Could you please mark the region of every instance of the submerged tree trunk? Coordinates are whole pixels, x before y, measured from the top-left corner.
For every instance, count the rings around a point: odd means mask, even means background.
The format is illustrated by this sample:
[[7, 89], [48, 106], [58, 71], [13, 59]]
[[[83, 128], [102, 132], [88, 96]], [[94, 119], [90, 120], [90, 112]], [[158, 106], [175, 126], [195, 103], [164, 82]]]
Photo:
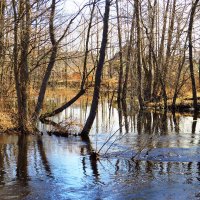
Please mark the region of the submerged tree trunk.
[[125, 76], [124, 81], [123, 88], [122, 92], [123, 100], [126, 101], [127, 93], [128, 77], [130, 69], [131, 56], [131, 52], [133, 40], [134, 33], [134, 29], [135, 23], [134, 25], [135, 19], [135, 14], [133, 14], [132, 21], [131, 25], [130, 34], [129, 42], [127, 52], [126, 61]]
[[158, 65], [162, 66], [162, 69], [159, 69], [160, 82], [162, 91], [162, 95], [164, 103], [164, 108], [166, 111], [167, 107], [167, 95], [165, 83], [164, 78], [164, 76], [166, 76], [163, 71], [164, 67], [164, 51], [165, 37], [167, 22], [167, 18], [169, 10], [169, 5], [170, 1], [168, 0], [167, 3], [165, 12], [164, 17], [163, 27], [162, 32], [161, 43], [159, 51], [158, 60]]
[[189, 24], [188, 31], [189, 48], [189, 62], [190, 74], [192, 85], [193, 102], [193, 106], [196, 112], [197, 108], [198, 110], [197, 98], [196, 85], [194, 72], [193, 59], [193, 54], [192, 37], [192, 32], [194, 19], [195, 13], [199, 0], [196, 0], [193, 4], [192, 2], [192, 7], [191, 11]]
[[[151, 100], [152, 98], [152, 91], [153, 87], [152, 86], [153, 80], [153, 68], [155, 63], [153, 61], [153, 57], [151, 48], [155, 49], [154, 48], [154, 43], [155, 35], [154, 37], [155, 31], [154, 32], [155, 22], [155, 17], [156, 19], [155, 11], [157, 10], [155, 10], [157, 2], [157, 0], [154, 0], [153, 6], [152, 6], [150, 1], [148, 1], [148, 15], [149, 21], [148, 19], [149, 27], [149, 33], [148, 33], [148, 29], [146, 30], [147, 32], [146, 34], [149, 34], [149, 36], [147, 35], [148, 39], [149, 37], [148, 46], [148, 58], [147, 56], [148, 61], [146, 62], [146, 66], [142, 66], [144, 67], [145, 76], [144, 93], [144, 100], [147, 101]], [[157, 73], [158, 72], [154, 72], [156, 75]], [[155, 81], [154, 81], [155, 83], [157, 82]]]
[[101, 44], [100, 55], [96, 71], [95, 78], [95, 83], [92, 102], [90, 112], [85, 125], [81, 133], [82, 138], [83, 137], [87, 137], [90, 131], [95, 118], [98, 106], [100, 91], [101, 80], [102, 72], [104, 64], [106, 48], [108, 35], [108, 23], [109, 19], [110, 3], [111, 3], [110, 0], [106, 0], [105, 5], [105, 10], [103, 22], [103, 35]]
[[181, 63], [179, 63], [177, 75], [175, 83], [175, 87], [172, 103], [172, 111], [175, 111], [176, 109], [176, 102], [180, 88], [181, 88], [179, 85], [181, 75], [182, 71], [185, 61], [186, 53], [186, 49], [188, 36], [187, 35], [184, 47], [183, 57], [181, 61]]
[[[30, 2], [28, 1], [22, 1], [24, 0], [19, 1], [19, 7], [20, 7], [18, 12], [17, 14], [16, 5], [16, 1], [12, 0], [12, 4], [14, 15], [14, 41], [13, 54], [14, 68], [15, 84], [17, 96], [18, 108], [18, 128], [22, 133], [26, 133], [28, 124], [27, 102], [28, 96], [27, 98], [28, 88], [29, 75], [28, 68], [28, 56], [30, 29], [30, 24], [31, 26], [30, 19]], [[20, 39], [21, 43], [18, 42], [18, 37], [19, 29], [20, 27]], [[20, 54], [20, 59], [19, 57]]]
[[118, 94], [117, 98], [118, 108], [120, 111], [122, 108], [121, 102], [122, 98], [122, 91], [123, 75], [123, 61], [122, 44], [121, 29], [120, 22], [119, 9], [118, 0], [116, 0], [116, 4], [117, 20], [117, 26], [118, 36], [119, 52], [119, 57], [120, 61], [119, 66], [119, 70], [118, 87]]
[[19, 78], [20, 84], [21, 100], [22, 106], [21, 104], [22, 110], [21, 109], [22, 113], [24, 119], [23, 119], [25, 124], [24, 125], [24, 131], [27, 131], [28, 119], [28, 105], [27, 107], [28, 101], [28, 92], [29, 86], [28, 88], [29, 76], [29, 70], [28, 68], [29, 64], [28, 59], [28, 55], [30, 39], [30, 23], [31, 25], [30, 18], [30, 4], [29, 0], [24, 1], [22, 0], [20, 3], [21, 10], [20, 15], [23, 15], [24, 11], [25, 13], [25, 14], [23, 18], [22, 18], [20, 30], [21, 38], [21, 51], [19, 67]]

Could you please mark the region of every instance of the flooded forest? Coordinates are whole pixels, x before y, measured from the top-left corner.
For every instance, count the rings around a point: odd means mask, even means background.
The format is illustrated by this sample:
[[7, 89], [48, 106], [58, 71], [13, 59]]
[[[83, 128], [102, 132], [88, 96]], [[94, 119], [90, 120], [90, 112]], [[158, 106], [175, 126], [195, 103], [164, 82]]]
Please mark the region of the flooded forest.
[[75, 200], [79, 199], [136, 200], [200, 199], [200, 0], [51, 0], [0, 0], [0, 200], [14, 199], [41, 200]]

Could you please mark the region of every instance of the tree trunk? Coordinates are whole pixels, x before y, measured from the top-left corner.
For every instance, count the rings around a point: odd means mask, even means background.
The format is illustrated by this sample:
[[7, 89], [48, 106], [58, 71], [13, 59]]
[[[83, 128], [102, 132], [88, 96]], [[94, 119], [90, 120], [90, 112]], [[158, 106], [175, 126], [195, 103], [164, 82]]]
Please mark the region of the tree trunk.
[[[12, 0], [12, 4], [14, 15], [14, 39], [13, 56], [14, 68], [15, 84], [17, 96], [18, 110], [18, 126], [19, 130], [23, 133], [27, 133], [27, 93], [28, 73], [28, 59], [29, 37], [30, 18], [29, 11], [29, 0], [25, 3], [21, 0], [19, 3], [20, 6], [19, 13], [17, 13], [15, 0]], [[21, 44], [18, 43], [18, 32], [20, 21], [21, 23], [21, 34], [20, 41], [21, 39]], [[19, 58], [19, 54], [21, 51], [21, 57], [20, 62], [18, 62]], [[23, 12], [23, 17], [19, 18]]]
[[135, 15], [133, 14], [131, 26], [130, 35], [128, 47], [126, 61], [125, 76], [124, 81], [122, 94], [124, 102], [125, 100], [126, 102], [127, 93], [128, 77], [130, 69], [131, 56], [131, 52], [133, 40], [134, 30]]
[[98, 106], [100, 90], [101, 81], [101, 77], [104, 64], [106, 48], [108, 35], [108, 24], [109, 18], [110, 4], [110, 0], [106, 0], [105, 5], [105, 10], [103, 22], [104, 26], [103, 27], [103, 35], [101, 44], [100, 55], [96, 71], [95, 78], [95, 84], [94, 88], [92, 104], [91, 107], [90, 112], [85, 125], [81, 133], [81, 134], [83, 137], [87, 137], [90, 131], [95, 118]]
[[54, 115], [58, 114], [70, 106], [75, 102], [84, 94], [85, 94], [85, 89], [81, 89], [72, 99], [60, 107], [51, 112], [47, 113], [46, 112], [43, 116], [42, 114], [40, 118], [42, 120], [49, 117], [56, 116]]
[[[149, 2], [148, 0], [148, 13], [149, 21], [148, 19], [150, 29], [149, 34], [149, 40], [151, 41], [148, 41], [148, 60], [145, 68], [145, 66], [144, 65], [145, 73], [144, 98], [145, 101], [148, 101], [152, 99], [152, 92], [153, 86], [152, 88], [153, 76], [153, 65], [154, 65], [152, 52], [151, 48], [155, 49], [154, 48], [154, 40], [155, 36], [154, 36], [155, 16], [156, 18], [155, 10], [157, 2], [157, 0], [154, 0], [154, 3], [152, 7], [150, 0]], [[155, 74], [157, 73], [156, 71]]]
[[199, 60], [199, 88], [200, 86], [200, 58]]
[[[6, 3], [5, 0], [2, 0], [0, 3], [0, 80], [2, 85], [3, 85], [3, 81], [4, 67], [5, 52], [4, 47], [4, 23], [5, 23], [4, 19], [5, 11], [5, 7]], [[3, 87], [1, 87], [0, 92], [1, 95], [3, 91]]]
[[172, 110], [175, 111], [176, 109], [176, 100], [178, 96], [179, 88], [179, 83], [181, 75], [182, 70], [185, 62], [185, 52], [186, 54], [185, 50], [186, 52], [187, 38], [189, 37], [187, 37], [185, 42], [184, 49], [183, 57], [181, 63], [179, 63], [179, 65], [176, 79], [175, 84], [175, 88], [173, 97], [172, 106]]
[[140, 14], [139, 1], [137, 0], [134, 1], [135, 8], [136, 20], [137, 36], [137, 43], [136, 41], [137, 45], [137, 70], [138, 84], [137, 89], [139, 105], [141, 110], [142, 110], [144, 105], [143, 105], [142, 88], [142, 70], [141, 53], [141, 33], [140, 28], [141, 30], [140, 23]]
[[[20, 83], [21, 101], [22, 113], [24, 120], [25, 125], [24, 130], [25, 131], [27, 130], [28, 110], [27, 103], [28, 105], [28, 84], [29, 80], [28, 57], [29, 46], [30, 38], [30, 23], [31, 25], [30, 18], [30, 4], [29, 0], [24, 1], [22, 0], [20, 2], [20, 9], [21, 7], [20, 15], [22, 15], [21, 25], [20, 29], [21, 33], [21, 39], [20, 37], [21, 43], [21, 51], [19, 67], [19, 79]], [[23, 13], [25, 13], [24, 15], [23, 17]]]
[[121, 29], [120, 22], [119, 9], [118, 0], [116, 0], [116, 4], [117, 18], [117, 26], [118, 36], [119, 52], [119, 57], [120, 61], [119, 66], [119, 70], [118, 87], [118, 94], [117, 99], [118, 105], [118, 109], [121, 110], [122, 108], [121, 102], [122, 98], [122, 91], [123, 75], [123, 61], [122, 44]]
[[51, 54], [47, 68], [41, 85], [37, 102], [35, 109], [35, 111], [33, 115], [33, 119], [34, 123], [36, 122], [39, 116], [40, 112], [42, 108], [43, 103], [46, 90], [47, 86], [47, 84], [49, 80], [51, 73], [52, 70], [56, 60], [56, 57], [58, 48], [58, 44], [55, 39], [54, 26], [54, 18], [55, 14], [56, 0], [52, 0], [51, 9], [49, 24], [49, 30], [50, 38], [52, 46], [52, 49]]
[[189, 48], [189, 62], [190, 74], [192, 85], [193, 102], [193, 106], [196, 112], [197, 108], [198, 110], [197, 97], [196, 87], [194, 71], [193, 60], [193, 54], [192, 37], [192, 32], [194, 19], [195, 13], [199, 0], [196, 0], [192, 5], [190, 17], [188, 31]]
[[47, 118], [47, 117], [51, 117], [57, 114], [58, 114], [70, 106], [75, 102], [83, 95], [84, 95], [86, 90], [85, 86], [87, 78], [87, 77], [89, 74], [89, 73], [87, 74], [87, 63], [89, 51], [89, 46], [88, 48], [89, 42], [91, 29], [92, 25], [93, 15], [95, 9], [96, 3], [96, 1], [94, 1], [92, 7], [90, 18], [90, 19], [87, 32], [85, 47], [85, 51], [84, 60], [83, 68], [82, 79], [80, 89], [78, 93], [69, 101], [65, 103], [61, 106], [53, 111], [46, 113], [40, 117], [41, 120]]

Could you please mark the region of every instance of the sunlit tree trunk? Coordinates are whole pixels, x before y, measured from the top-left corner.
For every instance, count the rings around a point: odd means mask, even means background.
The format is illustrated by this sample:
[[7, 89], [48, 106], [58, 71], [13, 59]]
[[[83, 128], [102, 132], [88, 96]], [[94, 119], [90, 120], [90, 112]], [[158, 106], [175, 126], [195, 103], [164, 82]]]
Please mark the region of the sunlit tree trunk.
[[141, 30], [140, 23], [140, 13], [139, 0], [134, 0], [135, 10], [136, 16], [136, 20], [137, 36], [137, 40], [136, 44], [137, 50], [137, 79], [138, 77], [137, 83], [138, 81], [137, 86], [137, 92], [138, 98], [140, 109], [143, 109], [144, 104], [143, 106], [142, 88], [142, 70], [141, 53], [141, 32], [140, 28]]

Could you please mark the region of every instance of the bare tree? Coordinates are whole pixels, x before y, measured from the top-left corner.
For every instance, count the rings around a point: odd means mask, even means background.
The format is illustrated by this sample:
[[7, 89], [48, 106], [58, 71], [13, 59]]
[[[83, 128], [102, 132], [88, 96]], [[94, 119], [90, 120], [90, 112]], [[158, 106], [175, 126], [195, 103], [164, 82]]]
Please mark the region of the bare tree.
[[142, 94], [142, 65], [141, 58], [142, 60], [141, 55], [141, 32], [140, 19], [140, 15], [139, 0], [134, 0], [135, 10], [136, 16], [136, 20], [137, 36], [137, 70], [138, 82], [137, 91], [138, 99], [141, 111], [143, 108], [144, 104]]
[[196, 85], [194, 73], [193, 60], [193, 50], [192, 37], [192, 33], [193, 25], [194, 21], [195, 13], [199, 0], [195, 0], [194, 4], [192, 1], [192, 6], [191, 11], [189, 23], [188, 32], [189, 49], [189, 63], [190, 73], [192, 85], [193, 102], [193, 106], [196, 111], [198, 109], [197, 98]]
[[84, 94], [85, 94], [86, 88], [86, 84], [88, 75], [92, 72], [87, 73], [87, 63], [89, 51], [89, 45], [90, 35], [92, 24], [93, 16], [96, 4], [96, 0], [92, 2], [92, 8], [89, 21], [87, 33], [85, 45], [85, 50], [84, 61], [83, 66], [82, 79], [79, 92], [70, 100], [66, 103], [63, 104], [63, 105], [51, 112], [46, 113], [41, 116], [40, 119], [43, 120], [44, 118], [51, 117], [57, 114], [58, 114], [70, 106], [75, 102]]
[[94, 87], [93, 98], [89, 115], [83, 129], [81, 133], [82, 137], [87, 137], [90, 131], [95, 118], [98, 106], [100, 92], [101, 82], [102, 71], [103, 69], [105, 57], [106, 48], [108, 35], [108, 26], [110, 7], [111, 2], [110, 0], [106, 0], [105, 3], [105, 10], [103, 22], [103, 33], [101, 45], [100, 54], [95, 75], [95, 83]]

